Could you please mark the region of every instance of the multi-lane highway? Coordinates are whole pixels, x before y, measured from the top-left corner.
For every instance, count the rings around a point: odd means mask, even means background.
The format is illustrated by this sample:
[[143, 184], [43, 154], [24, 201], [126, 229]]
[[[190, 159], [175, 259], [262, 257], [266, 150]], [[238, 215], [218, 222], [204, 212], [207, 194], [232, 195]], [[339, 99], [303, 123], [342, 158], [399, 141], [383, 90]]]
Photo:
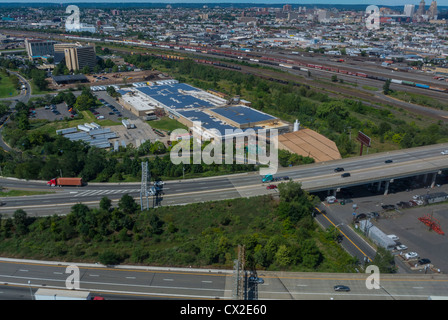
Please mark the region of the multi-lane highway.
[[[448, 155], [442, 155], [441, 151], [448, 149], [448, 143], [368, 155], [360, 157], [343, 159], [329, 162], [279, 169], [278, 175], [287, 176], [295, 181], [301, 182], [304, 189], [314, 192], [329, 190], [335, 190], [342, 187], [352, 186], [384, 181], [429, 173], [435, 174], [441, 170], [448, 169]], [[4, 178], [0, 180], [1, 185], [10, 189], [22, 189], [43, 190], [55, 193], [22, 197], [5, 197], [1, 199], [6, 204], [0, 208], [0, 213], [12, 214], [16, 209], [23, 209], [33, 215], [47, 215], [68, 213], [70, 206], [80, 202], [97, 207], [101, 198], [106, 196], [116, 202], [125, 194], [129, 194], [138, 199], [140, 194], [140, 183], [109, 184], [105, 183], [91, 183], [84, 187], [76, 188], [51, 188], [46, 186], [45, 182], [24, 181]], [[276, 193], [276, 190], [267, 190], [258, 172], [196, 179], [166, 181], [163, 194], [158, 205], [165, 206], [262, 195]], [[340, 173], [333, 172], [335, 167], [342, 167], [352, 175], [346, 178], [342, 178]], [[385, 163], [385, 160], [392, 160], [392, 163]]]
[[[424, 300], [433, 295], [442, 296], [448, 293], [448, 276], [443, 274], [431, 275], [379, 275], [379, 289], [369, 289], [366, 283], [370, 274], [359, 273], [351, 274], [312, 273], [295, 273], [259, 271], [257, 275], [263, 279], [265, 283], [254, 285], [246, 282], [246, 290], [252, 293], [254, 298], [261, 300], [274, 299], [289, 300], [312, 299], [325, 300], [334, 299], [348, 300], [367, 299], [386, 300], [417, 299]], [[224, 300], [233, 299], [235, 281], [232, 270], [158, 268], [126, 266], [112, 268], [99, 265], [79, 264], [80, 276], [79, 281], [80, 289], [91, 291], [94, 296], [105, 296], [109, 299], [215, 299]], [[66, 273], [66, 268], [69, 263], [0, 259], [0, 299], [20, 299], [29, 300], [34, 292], [40, 287], [66, 289], [66, 279], [72, 273]], [[350, 286], [351, 292], [335, 292], [333, 287], [339, 284]]]

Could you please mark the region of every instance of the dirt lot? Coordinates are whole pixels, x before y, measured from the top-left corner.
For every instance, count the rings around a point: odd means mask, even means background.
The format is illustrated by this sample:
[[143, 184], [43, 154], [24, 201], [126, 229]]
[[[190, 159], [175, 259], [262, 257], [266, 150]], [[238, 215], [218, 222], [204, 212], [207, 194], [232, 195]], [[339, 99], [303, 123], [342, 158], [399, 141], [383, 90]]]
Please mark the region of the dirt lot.
[[[91, 82], [87, 85], [94, 86], [101, 86], [117, 84], [125, 84], [124, 78], [126, 79], [126, 83], [131, 84], [129, 83], [148, 81], [153, 80], [157, 80], [168, 79], [160, 73], [162, 72], [147, 70], [137, 71], [125, 72], [102, 74], [98, 74], [86, 75], [87, 79]], [[74, 84], [58, 86], [55, 86], [51, 80], [52, 79], [47, 79], [50, 84], [49, 87], [51, 89], [59, 89], [76, 88], [79, 84]], [[103, 80], [99, 80], [98, 77], [106, 77], [107, 79]]]

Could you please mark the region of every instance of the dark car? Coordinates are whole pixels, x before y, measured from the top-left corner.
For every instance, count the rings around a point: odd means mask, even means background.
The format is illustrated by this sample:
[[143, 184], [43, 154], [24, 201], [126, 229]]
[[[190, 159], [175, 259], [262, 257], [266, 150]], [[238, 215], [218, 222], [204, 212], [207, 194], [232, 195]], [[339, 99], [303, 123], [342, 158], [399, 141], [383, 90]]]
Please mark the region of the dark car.
[[264, 280], [263, 279], [256, 276], [251, 276], [250, 278], [249, 276], [249, 281], [255, 283], [259, 284], [263, 284], [264, 282]]
[[351, 289], [347, 286], [343, 285], [336, 285], [335, 287], [334, 285], [334, 290], [337, 291], [342, 291], [349, 292], [350, 290]]
[[370, 218], [378, 219], [380, 215], [378, 214], [380, 213], [374, 212], [370, 212], [366, 215]]
[[356, 223], [357, 222], [361, 220], [363, 220], [367, 218], [367, 215], [363, 213], [360, 214], [358, 214], [355, 218]]
[[334, 172], [340, 172], [344, 171], [344, 168], [340, 167], [338, 167], [334, 169]]
[[421, 259], [419, 259], [418, 262], [420, 265], [429, 264], [432, 262], [428, 259], [424, 258]]
[[394, 161], [392, 160], [388, 159], [390, 160], [386, 160], [385, 163], [388, 164], [386, 163], [391, 163]]
[[350, 173], [346, 172], [347, 173], [344, 173], [340, 176], [344, 178], [346, 177], [350, 177], [351, 176]]

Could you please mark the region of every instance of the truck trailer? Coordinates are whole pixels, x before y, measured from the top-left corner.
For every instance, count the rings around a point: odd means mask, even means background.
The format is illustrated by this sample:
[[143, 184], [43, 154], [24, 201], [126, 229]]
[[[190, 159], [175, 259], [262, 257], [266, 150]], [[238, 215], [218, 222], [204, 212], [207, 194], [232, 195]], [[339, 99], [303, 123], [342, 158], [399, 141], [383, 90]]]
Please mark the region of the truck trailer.
[[82, 178], [54, 178], [47, 182], [47, 185], [52, 187], [59, 186], [59, 187], [66, 186], [75, 186], [79, 187], [84, 185]]
[[43, 288], [39, 288], [34, 295], [35, 300], [91, 300], [93, 299], [90, 292], [88, 291], [66, 290], [54, 289]]

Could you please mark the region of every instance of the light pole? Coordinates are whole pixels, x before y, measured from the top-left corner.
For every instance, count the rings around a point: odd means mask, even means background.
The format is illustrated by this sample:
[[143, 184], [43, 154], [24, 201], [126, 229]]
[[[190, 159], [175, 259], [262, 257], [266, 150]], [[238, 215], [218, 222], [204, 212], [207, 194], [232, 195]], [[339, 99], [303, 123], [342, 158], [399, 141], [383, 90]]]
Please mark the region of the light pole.
[[31, 300], [34, 300], [33, 297], [31, 286], [31, 282], [32, 281], [28, 280], [28, 283], [30, 291]]

